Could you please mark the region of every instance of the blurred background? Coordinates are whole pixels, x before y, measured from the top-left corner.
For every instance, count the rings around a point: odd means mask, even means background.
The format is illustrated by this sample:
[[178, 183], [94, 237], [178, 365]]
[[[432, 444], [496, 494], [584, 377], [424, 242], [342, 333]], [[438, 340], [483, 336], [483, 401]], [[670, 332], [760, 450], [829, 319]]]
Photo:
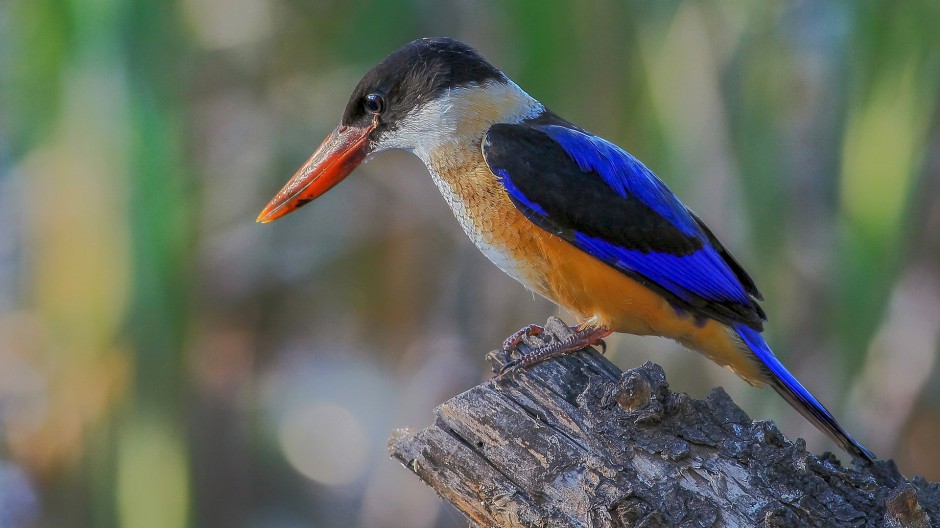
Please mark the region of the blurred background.
[[[513, 330], [557, 312], [497, 270], [466, 240], [417, 158], [384, 153], [314, 205], [269, 226], [254, 223], [257, 213], [334, 126], [356, 81], [371, 65], [416, 36], [454, 36], [476, 47], [527, 91], [561, 115], [625, 147], [652, 168], [707, 222], [751, 272], [767, 298], [769, 340], [782, 359], [860, 441], [910, 474], [940, 480], [940, 375], [937, 364], [940, 335], [940, 2], [746, 2], [559, 1], [381, 0], [7, 0], [0, 7], [0, 527], [459, 527], [466, 522], [386, 455], [386, 440], [394, 427], [428, 425], [435, 405], [486, 378], [482, 357]], [[701, 397], [720, 384], [754, 417], [774, 420], [792, 439], [801, 435], [815, 452], [836, 448], [772, 392], [753, 389], [731, 374], [667, 340], [619, 336], [609, 339], [609, 356], [624, 369], [651, 359], [664, 365], [673, 388]]]

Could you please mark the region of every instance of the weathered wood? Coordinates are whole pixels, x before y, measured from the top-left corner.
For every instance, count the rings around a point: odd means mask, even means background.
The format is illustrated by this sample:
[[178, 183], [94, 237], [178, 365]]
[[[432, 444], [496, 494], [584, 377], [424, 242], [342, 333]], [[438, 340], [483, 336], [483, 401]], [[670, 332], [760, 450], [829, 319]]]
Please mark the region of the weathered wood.
[[[940, 485], [901, 476], [892, 460], [845, 468], [832, 453], [818, 457], [806, 452], [803, 441], [789, 442], [771, 422], [753, 421], [718, 387], [702, 401], [669, 391], [662, 368], [650, 363], [623, 373], [593, 349], [536, 365], [510, 379], [489, 380], [437, 407], [435, 424], [418, 432], [398, 431], [390, 442], [389, 452], [480, 527], [704, 527], [727, 526], [802, 527], [806, 526], [927, 527], [940, 518]], [[564, 337], [571, 330], [553, 317], [546, 327], [548, 336]], [[494, 369], [506, 360], [500, 352], [487, 355]]]

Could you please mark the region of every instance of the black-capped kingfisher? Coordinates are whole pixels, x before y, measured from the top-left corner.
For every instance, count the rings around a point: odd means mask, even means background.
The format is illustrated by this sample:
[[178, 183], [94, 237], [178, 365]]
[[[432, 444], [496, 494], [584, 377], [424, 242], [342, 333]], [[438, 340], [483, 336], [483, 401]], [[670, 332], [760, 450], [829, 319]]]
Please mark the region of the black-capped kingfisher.
[[[761, 335], [765, 315], [757, 301], [763, 300], [753, 280], [698, 216], [686, 207], [652, 171], [623, 149], [555, 115], [467, 45], [449, 38], [424, 38], [405, 45], [374, 66], [355, 87], [338, 126], [263, 210], [257, 220], [266, 223], [292, 212], [328, 191], [370, 156], [389, 149], [402, 149], [420, 157], [468, 237], [495, 265], [533, 291], [582, 318], [570, 340], [548, 344], [506, 364], [501, 375], [563, 353], [576, 351], [615, 332], [669, 337], [728, 368], [754, 386], [770, 385], [803, 415], [854, 456], [872, 460], [874, 455], [851, 437], [832, 416], [779, 362]], [[503, 345], [510, 353], [524, 334], [540, 331], [534, 324], [509, 337]]]

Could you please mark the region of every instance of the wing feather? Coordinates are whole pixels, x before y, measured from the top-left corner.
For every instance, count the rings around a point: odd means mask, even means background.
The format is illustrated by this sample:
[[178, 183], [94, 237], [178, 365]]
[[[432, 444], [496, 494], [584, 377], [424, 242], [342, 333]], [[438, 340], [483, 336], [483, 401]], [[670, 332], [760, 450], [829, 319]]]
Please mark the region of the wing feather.
[[756, 300], [760, 294], [750, 277], [698, 217], [685, 207], [666, 185], [638, 160], [612, 143], [592, 135], [548, 114], [528, 122], [494, 125], [483, 140], [483, 153], [489, 167], [502, 183], [513, 202], [530, 221], [666, 296], [679, 309], [727, 323], [742, 323], [761, 331], [764, 314]]

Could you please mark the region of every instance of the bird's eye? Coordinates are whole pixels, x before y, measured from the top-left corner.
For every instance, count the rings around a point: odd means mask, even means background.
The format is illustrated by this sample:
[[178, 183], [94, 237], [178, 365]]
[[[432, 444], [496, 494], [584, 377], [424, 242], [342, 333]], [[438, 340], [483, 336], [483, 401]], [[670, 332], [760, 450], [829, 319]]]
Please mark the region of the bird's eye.
[[385, 110], [386, 102], [384, 97], [381, 94], [373, 93], [366, 96], [363, 103], [366, 110], [374, 114], [380, 114]]

